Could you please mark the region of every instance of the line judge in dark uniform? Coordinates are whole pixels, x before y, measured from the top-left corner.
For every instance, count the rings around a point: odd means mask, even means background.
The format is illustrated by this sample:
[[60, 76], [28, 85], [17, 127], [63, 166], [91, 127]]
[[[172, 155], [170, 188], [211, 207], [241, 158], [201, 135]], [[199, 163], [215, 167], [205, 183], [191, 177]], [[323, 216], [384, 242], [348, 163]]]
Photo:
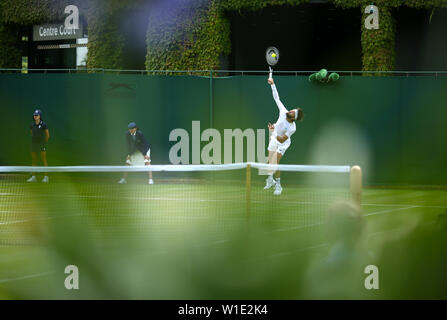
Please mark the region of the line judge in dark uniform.
[[[128, 149], [128, 152], [126, 160], [126, 165], [138, 166], [141, 165], [147, 166], [151, 164], [150, 153], [150, 147], [142, 131], [138, 127], [135, 122], [131, 122], [128, 126], [128, 130], [126, 132], [126, 141]], [[117, 183], [124, 184], [128, 182], [126, 180], [127, 176], [127, 172], [124, 172], [122, 179]], [[148, 170], [149, 179], [147, 183], [151, 185], [154, 184], [152, 177], [152, 172]]]
[[[50, 137], [48, 127], [46, 123], [42, 121], [42, 111], [38, 109], [33, 112], [33, 121], [30, 126], [31, 140], [32, 140], [31, 147], [32, 162], [32, 166], [37, 166], [38, 158], [37, 154], [40, 153], [40, 157], [44, 166], [48, 166], [46, 154], [46, 145]], [[26, 182], [37, 182], [36, 174], [32, 173], [32, 176]], [[45, 172], [45, 175], [41, 182], [48, 183], [49, 179]]]

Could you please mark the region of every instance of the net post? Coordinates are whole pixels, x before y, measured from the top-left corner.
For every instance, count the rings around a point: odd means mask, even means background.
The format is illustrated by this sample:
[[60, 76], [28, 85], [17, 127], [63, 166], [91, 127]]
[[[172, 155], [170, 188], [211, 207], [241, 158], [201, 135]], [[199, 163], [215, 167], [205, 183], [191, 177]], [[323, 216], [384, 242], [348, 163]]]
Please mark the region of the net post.
[[251, 193], [251, 165], [249, 164], [247, 164], [246, 169], [246, 217], [248, 221], [250, 217]]
[[360, 167], [356, 165], [351, 168], [350, 173], [350, 187], [352, 196], [354, 203], [360, 207], [361, 203], [362, 183], [362, 171]]

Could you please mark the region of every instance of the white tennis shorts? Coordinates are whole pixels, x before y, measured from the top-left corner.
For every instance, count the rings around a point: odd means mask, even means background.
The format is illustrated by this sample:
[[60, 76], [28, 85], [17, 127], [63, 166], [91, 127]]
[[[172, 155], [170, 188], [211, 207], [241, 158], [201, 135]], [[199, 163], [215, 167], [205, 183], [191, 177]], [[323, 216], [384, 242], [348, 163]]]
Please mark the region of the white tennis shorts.
[[[135, 166], [144, 166], [145, 164], [145, 160], [143, 154], [139, 151], [137, 151], [131, 155], [130, 160], [130, 165]], [[149, 149], [146, 154], [146, 155], [150, 158], [150, 149]], [[149, 163], [152, 161], [149, 158]]]
[[281, 155], [285, 155], [284, 154], [289, 147], [291, 143], [291, 142], [290, 138], [285, 141], [284, 143], [280, 143], [276, 138], [276, 137], [272, 135], [270, 138], [270, 141], [268, 147], [268, 151], [280, 153]]

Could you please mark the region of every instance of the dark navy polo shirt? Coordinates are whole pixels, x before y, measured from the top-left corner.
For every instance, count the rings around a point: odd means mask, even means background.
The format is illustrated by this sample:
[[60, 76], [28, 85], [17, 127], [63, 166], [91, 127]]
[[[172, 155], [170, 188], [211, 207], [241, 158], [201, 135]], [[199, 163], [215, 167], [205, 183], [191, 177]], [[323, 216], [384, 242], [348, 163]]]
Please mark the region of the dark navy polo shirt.
[[150, 148], [149, 144], [142, 132], [139, 130], [137, 130], [135, 136], [132, 136], [129, 131], [126, 131], [126, 140], [128, 148], [128, 155], [132, 155], [134, 153], [138, 150], [139, 151], [144, 155], [146, 155], [146, 154]]
[[41, 144], [45, 143], [45, 133], [44, 131], [48, 129], [47, 124], [42, 121], [39, 122], [39, 124], [36, 124], [33, 120], [33, 122], [30, 126], [30, 128], [32, 132], [32, 142], [35, 143], [41, 143]]

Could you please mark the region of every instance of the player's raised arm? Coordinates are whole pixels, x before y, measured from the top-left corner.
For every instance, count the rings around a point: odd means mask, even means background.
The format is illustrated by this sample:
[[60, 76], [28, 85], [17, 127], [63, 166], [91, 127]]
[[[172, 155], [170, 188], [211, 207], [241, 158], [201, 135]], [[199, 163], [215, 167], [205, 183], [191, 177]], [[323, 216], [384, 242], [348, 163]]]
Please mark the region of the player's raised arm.
[[271, 86], [273, 95], [273, 97], [278, 107], [280, 113], [287, 113], [288, 111], [285, 107], [280, 100], [279, 95], [274, 82], [273, 78], [269, 78], [268, 81], [268, 82]]

